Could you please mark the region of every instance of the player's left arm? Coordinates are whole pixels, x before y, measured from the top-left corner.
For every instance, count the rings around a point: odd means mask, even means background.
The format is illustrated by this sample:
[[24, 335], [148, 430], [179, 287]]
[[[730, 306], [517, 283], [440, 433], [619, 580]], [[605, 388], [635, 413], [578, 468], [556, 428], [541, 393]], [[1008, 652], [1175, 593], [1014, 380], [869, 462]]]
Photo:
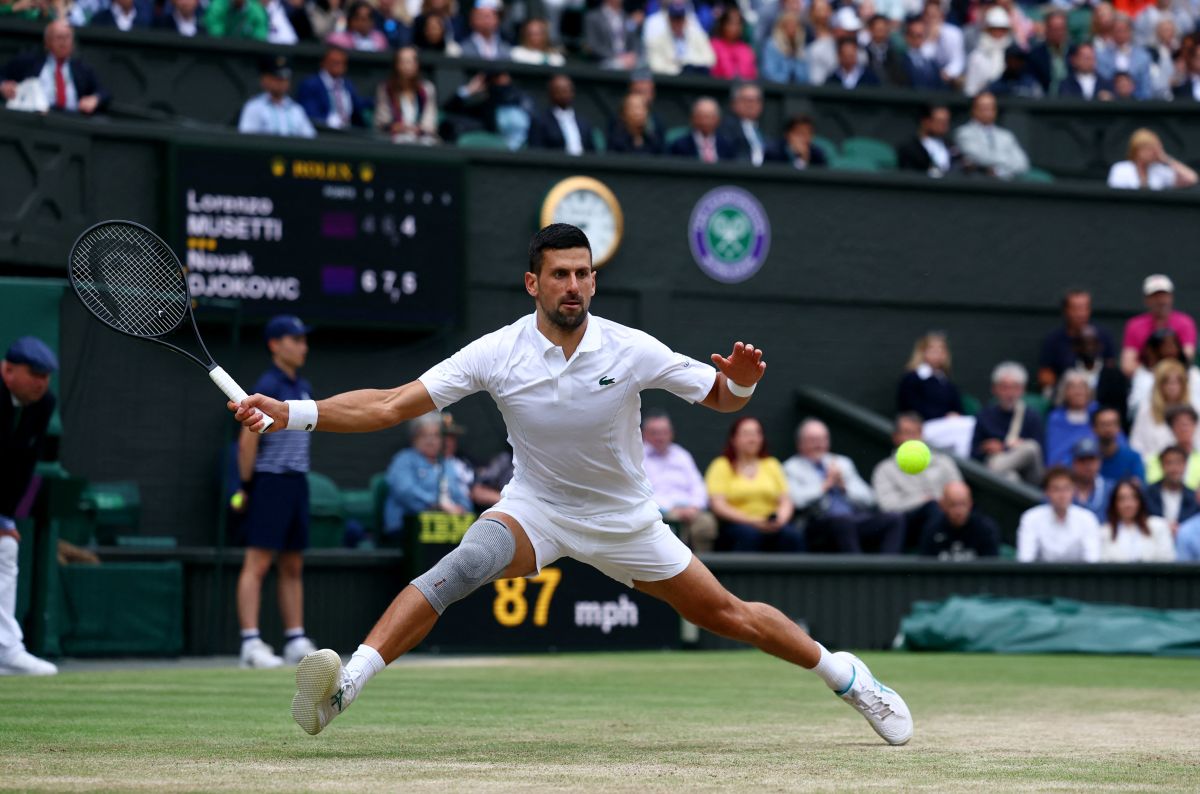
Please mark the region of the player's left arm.
[[730, 356], [726, 357], [714, 353], [710, 358], [719, 371], [712, 388], [700, 404], [717, 411], [725, 413], [738, 411], [749, 402], [750, 396], [739, 397], [729, 389], [730, 380], [738, 386], [749, 388], [755, 386], [765, 373], [766, 363], [762, 361], [762, 350], [739, 341], [735, 343]]

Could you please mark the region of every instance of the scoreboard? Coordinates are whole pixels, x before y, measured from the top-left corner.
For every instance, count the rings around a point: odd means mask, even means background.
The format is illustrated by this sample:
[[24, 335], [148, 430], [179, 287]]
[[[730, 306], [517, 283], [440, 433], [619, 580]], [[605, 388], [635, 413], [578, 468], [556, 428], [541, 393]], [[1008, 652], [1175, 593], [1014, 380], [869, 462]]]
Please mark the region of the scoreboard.
[[345, 323], [377, 323], [417, 329], [454, 324], [460, 319], [464, 260], [463, 167], [453, 163], [336, 157], [317, 154], [273, 153], [268, 149], [231, 149], [181, 145], [175, 147], [172, 193], [172, 241], [184, 261], [193, 298], [238, 299], [248, 315], [262, 317], [291, 312], [309, 321]]

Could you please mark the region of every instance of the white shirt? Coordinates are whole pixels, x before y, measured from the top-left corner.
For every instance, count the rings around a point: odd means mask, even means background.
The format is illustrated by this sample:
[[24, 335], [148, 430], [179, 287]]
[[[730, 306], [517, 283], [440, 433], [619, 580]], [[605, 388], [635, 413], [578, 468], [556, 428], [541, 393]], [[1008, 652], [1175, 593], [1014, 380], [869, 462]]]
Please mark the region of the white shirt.
[[764, 160], [764, 152], [761, 135], [755, 123], [749, 120], [743, 119], [740, 123], [744, 134], [750, 146], [751, 162], [756, 166], [761, 166]]
[[1080, 86], [1083, 97], [1090, 100], [1094, 96], [1097, 79], [1095, 74], [1076, 73], [1075, 77]]
[[264, 6], [267, 13], [269, 25], [267, 41], [272, 44], [291, 45], [298, 43], [298, 37], [289, 19], [282, 0], [272, 0]]
[[567, 154], [575, 156], [583, 155], [583, 144], [581, 134], [572, 108], [562, 108], [557, 106], [552, 108], [552, 113], [564, 137], [564, 149]]
[[279, 102], [272, 101], [269, 94], [263, 93], [251, 99], [244, 105], [239, 120], [238, 128], [241, 133], [300, 137], [311, 138], [316, 136], [316, 132], [306, 114], [299, 104], [286, 96]]
[[1161, 494], [1163, 509], [1163, 518], [1170, 523], [1177, 523], [1182, 505], [1183, 493], [1182, 489], [1173, 492], [1165, 487], [1161, 489]]
[[[318, 75], [330, 96], [330, 110], [326, 120], [326, 125], [333, 129], [339, 129], [350, 126], [353, 109], [353, 101], [345, 86], [344, 78], [335, 80], [328, 72], [321, 70]], [[339, 96], [338, 91], [342, 108], [346, 114], [345, 118], [339, 112]]]
[[136, 7], [132, 8], [127, 12], [119, 6], [114, 4], [111, 9], [115, 25], [120, 31], [127, 32], [133, 28], [135, 19], [137, 15], [137, 11]]
[[[929, 155], [937, 170], [939, 176], [949, 172], [951, 168], [951, 157], [948, 148], [943, 140], [933, 137], [922, 137], [920, 141], [923, 147]], [[929, 375], [921, 375], [924, 380]]]
[[1105, 524], [1102, 530], [1100, 557], [1102, 562], [1174, 562], [1176, 558], [1176, 551], [1173, 537], [1168, 524], [1163, 518], [1152, 516], [1147, 519], [1148, 536], [1141, 533], [1135, 525], [1120, 523], [1114, 540], [1111, 525]]
[[186, 37], [193, 37], [197, 35], [198, 31], [198, 16], [194, 15], [190, 18], [186, 19], [181, 16], [177, 10], [173, 14], [173, 18], [176, 26], [176, 30], [179, 35]]
[[[1109, 188], [1128, 189], [1138, 189], [1142, 187], [1136, 166], [1131, 160], [1116, 162], [1110, 169], [1108, 177], [1108, 184]], [[1151, 190], [1161, 190], [1174, 188], [1176, 179], [1174, 171], [1165, 164], [1156, 162], [1150, 164], [1147, 170], [1147, 188]]]
[[[51, 56], [47, 56], [44, 66], [39, 75], [39, 80], [51, 107], [55, 107], [56, 99], [56, 90], [55, 73], [57, 65], [56, 59]], [[68, 61], [64, 61], [62, 67], [63, 78], [65, 83], [65, 110], [74, 111], [78, 109], [78, 96]]]
[[471, 394], [486, 390], [492, 397], [504, 418], [513, 452], [515, 474], [503, 493], [536, 498], [561, 514], [590, 523], [598, 532], [623, 533], [634, 531], [661, 517], [643, 468], [644, 448], [640, 433], [640, 391], [661, 388], [693, 403], [707, 397], [717, 377], [713, 367], [675, 352], [644, 332], [591, 315], [579, 346], [569, 362], [561, 350], [537, 330], [534, 313], [473, 342], [419, 377], [439, 411]]
[[1060, 521], [1050, 504], [1044, 504], [1029, 509], [1021, 517], [1017, 535], [1017, 561], [1022, 562], [1098, 562], [1100, 555], [1100, 529], [1097, 519], [1091, 511], [1075, 505], [1069, 506], [1065, 519]]

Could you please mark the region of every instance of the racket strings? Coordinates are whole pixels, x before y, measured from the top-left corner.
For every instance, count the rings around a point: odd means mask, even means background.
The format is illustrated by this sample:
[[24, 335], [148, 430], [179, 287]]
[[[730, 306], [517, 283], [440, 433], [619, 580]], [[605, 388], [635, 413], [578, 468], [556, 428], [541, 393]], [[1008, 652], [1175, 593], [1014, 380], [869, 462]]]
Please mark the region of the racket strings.
[[99, 226], [79, 241], [71, 266], [78, 293], [89, 310], [120, 330], [140, 336], [161, 336], [175, 329], [187, 314], [188, 293], [183, 273], [174, 256], [161, 242], [135, 227], [116, 223]]

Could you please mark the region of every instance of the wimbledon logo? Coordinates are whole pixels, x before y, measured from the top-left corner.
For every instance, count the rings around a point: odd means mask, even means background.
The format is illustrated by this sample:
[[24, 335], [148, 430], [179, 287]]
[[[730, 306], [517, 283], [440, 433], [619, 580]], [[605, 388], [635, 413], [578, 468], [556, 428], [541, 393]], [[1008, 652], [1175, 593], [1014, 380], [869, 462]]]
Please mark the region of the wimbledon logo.
[[693, 256], [702, 270], [713, 279], [725, 283], [737, 283], [748, 279], [758, 271], [767, 257], [770, 241], [770, 227], [764, 208], [752, 194], [739, 188], [726, 186], [714, 189], [703, 196], [693, 210], [689, 223], [689, 242]]

